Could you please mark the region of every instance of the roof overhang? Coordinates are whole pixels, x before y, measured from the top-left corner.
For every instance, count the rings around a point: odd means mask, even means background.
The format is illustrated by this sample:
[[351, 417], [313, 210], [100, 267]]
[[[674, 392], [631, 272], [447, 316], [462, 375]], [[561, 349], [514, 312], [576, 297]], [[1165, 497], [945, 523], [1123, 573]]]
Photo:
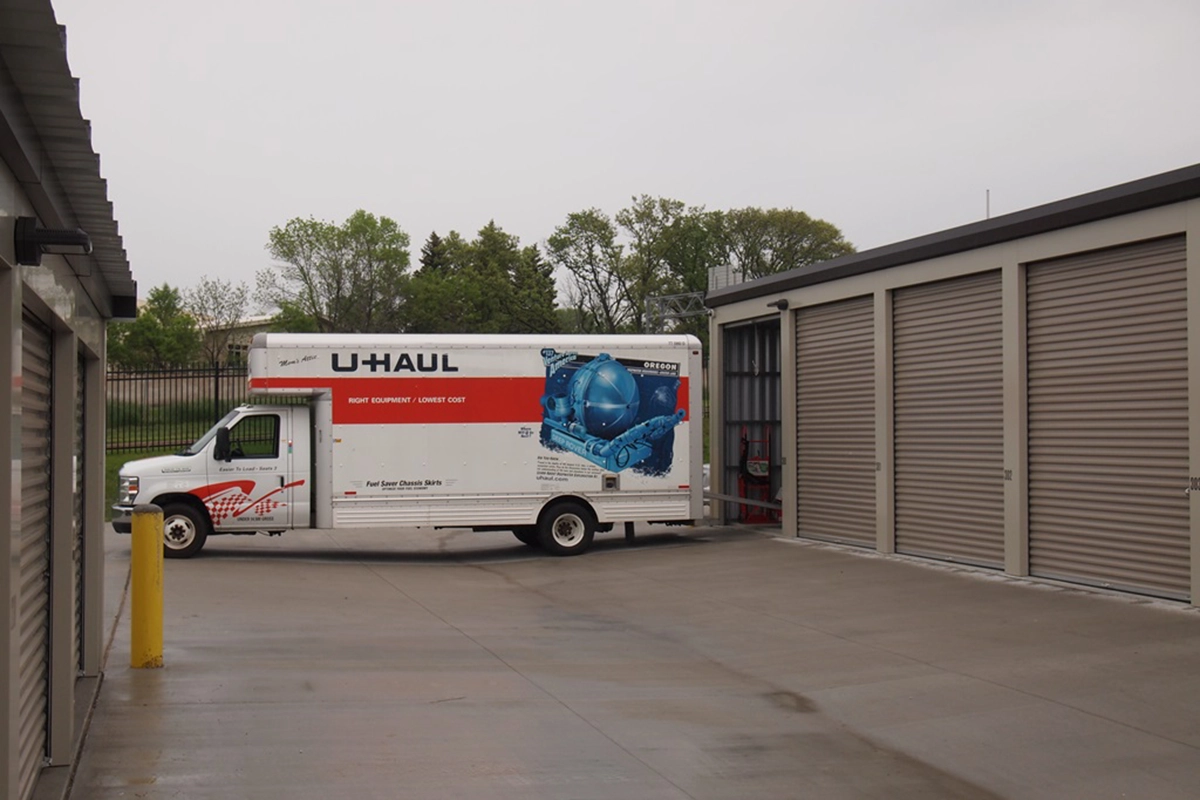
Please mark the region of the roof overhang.
[[105, 318], [132, 317], [136, 312], [136, 288], [100, 170], [99, 156], [92, 149], [90, 123], [81, 116], [78, 82], [71, 74], [67, 60], [65, 29], [57, 23], [50, 0], [27, 0], [16, 3], [0, 3], [0, 157], [14, 174], [43, 226], [51, 228], [80, 228], [88, 234], [92, 245], [91, 255], [63, 255], [100, 312]]

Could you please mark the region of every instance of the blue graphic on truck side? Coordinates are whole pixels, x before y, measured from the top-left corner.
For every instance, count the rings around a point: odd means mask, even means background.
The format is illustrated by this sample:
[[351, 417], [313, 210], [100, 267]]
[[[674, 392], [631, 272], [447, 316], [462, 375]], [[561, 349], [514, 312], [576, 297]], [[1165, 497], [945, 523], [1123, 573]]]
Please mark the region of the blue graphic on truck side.
[[548, 449], [572, 452], [612, 473], [631, 468], [642, 474], [661, 476], [670, 470], [673, 458], [674, 428], [687, 417], [684, 409], [677, 409], [679, 364], [616, 359], [605, 352], [593, 357], [570, 353], [560, 353], [548, 348], [541, 352], [547, 372], [545, 392], [542, 399], [543, 417], [541, 441]]

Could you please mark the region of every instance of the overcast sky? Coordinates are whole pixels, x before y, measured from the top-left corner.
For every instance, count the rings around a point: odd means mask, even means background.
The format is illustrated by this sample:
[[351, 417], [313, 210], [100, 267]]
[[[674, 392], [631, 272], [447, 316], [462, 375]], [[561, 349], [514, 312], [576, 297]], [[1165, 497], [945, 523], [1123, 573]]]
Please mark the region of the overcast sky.
[[211, 0], [199, 4], [154, 0], [53, 0], [58, 21], [67, 27], [69, 58], [140, 295], [163, 282], [186, 288], [205, 275], [254, 284], [254, 273], [271, 263], [264, 247], [270, 229], [300, 215], [341, 223], [357, 208], [395, 219], [411, 237], [414, 262], [429, 232], [474, 234], [491, 219], [526, 244], [542, 243], [570, 212], [596, 207], [612, 215], [642, 193], [716, 210], [750, 206], [795, 208], [837, 224], [860, 251], [984, 218], [988, 189], [994, 216], [1200, 162], [1200, 3], [1195, 0], [1008, 0], [1004, 2], [852, 0], [521, 0]]

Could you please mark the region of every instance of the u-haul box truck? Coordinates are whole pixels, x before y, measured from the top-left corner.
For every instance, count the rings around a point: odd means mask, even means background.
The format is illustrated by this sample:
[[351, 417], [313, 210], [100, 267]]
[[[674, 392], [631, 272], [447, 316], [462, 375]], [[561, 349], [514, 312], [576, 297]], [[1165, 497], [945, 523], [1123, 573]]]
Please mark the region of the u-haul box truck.
[[598, 336], [258, 334], [247, 352], [251, 393], [308, 398], [305, 403], [239, 406], [182, 453], [130, 462], [122, 466], [113, 528], [127, 534], [134, 504], [153, 503], [163, 508], [165, 556], [191, 557], [211, 535], [269, 533], [302, 528], [459, 527], [481, 530], [511, 530], [520, 541], [561, 556], [586, 551], [595, 533], [620, 522], [690, 523], [702, 516], [702, 392], [700, 343], [692, 336]]

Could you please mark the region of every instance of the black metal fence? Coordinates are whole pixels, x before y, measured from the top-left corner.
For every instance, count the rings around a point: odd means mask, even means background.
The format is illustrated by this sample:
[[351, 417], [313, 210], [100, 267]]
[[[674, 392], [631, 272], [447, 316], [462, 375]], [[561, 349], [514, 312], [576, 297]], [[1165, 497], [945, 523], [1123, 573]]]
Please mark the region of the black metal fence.
[[[169, 451], [181, 449], [195, 441], [234, 406], [254, 400], [248, 391], [247, 370], [244, 365], [205, 367], [150, 371], [110, 369], [107, 374], [107, 452], [148, 451], [156, 450]], [[303, 398], [273, 398], [269, 402], [306, 402]]]

